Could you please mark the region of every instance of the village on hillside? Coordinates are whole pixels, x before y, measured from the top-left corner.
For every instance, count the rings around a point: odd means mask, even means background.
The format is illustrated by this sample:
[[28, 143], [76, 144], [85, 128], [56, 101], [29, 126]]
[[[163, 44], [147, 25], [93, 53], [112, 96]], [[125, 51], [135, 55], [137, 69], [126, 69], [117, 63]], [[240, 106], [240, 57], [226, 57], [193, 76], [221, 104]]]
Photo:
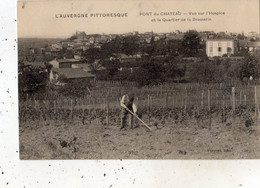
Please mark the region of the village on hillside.
[[[235, 61], [241, 61], [245, 56], [245, 54], [255, 53], [260, 50], [260, 37], [255, 31], [247, 34], [239, 33], [204, 31], [199, 32], [195, 31], [188, 31], [184, 33], [178, 30], [170, 33], [162, 33], [146, 32], [144, 33], [132, 32], [121, 34], [94, 34], [88, 35], [84, 32], [78, 31], [72, 36], [66, 39], [61, 40], [57, 39], [53, 40], [35, 39], [19, 39], [19, 47], [18, 51], [19, 63], [19, 67], [39, 67], [46, 68], [46, 64], [49, 64], [48, 78], [51, 83], [60, 84], [65, 84], [65, 82], [85, 79], [90, 80], [108, 79], [113, 80], [127, 80], [127, 78], [115, 77], [108, 77], [115, 65], [118, 72], [127, 71], [131, 73], [136, 70], [143, 61], [150, 61], [146, 59], [151, 59], [164, 65], [165, 63], [176, 64], [178, 69], [183, 69], [179, 62], [182, 61], [197, 62], [206, 57], [209, 61], [216, 59], [228, 59]], [[177, 76], [185, 80], [185, 74]], [[127, 81], [136, 81], [131, 79]], [[185, 70], [187, 73], [187, 66]]]

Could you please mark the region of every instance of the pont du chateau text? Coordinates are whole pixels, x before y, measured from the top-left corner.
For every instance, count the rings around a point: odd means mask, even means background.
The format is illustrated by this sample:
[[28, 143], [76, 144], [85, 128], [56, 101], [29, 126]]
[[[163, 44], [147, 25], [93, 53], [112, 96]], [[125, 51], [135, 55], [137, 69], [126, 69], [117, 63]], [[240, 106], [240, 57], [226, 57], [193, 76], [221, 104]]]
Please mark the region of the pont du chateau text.
[[[225, 12], [219, 11], [213, 12], [215, 11], [210, 11], [192, 12], [183, 12], [179, 11], [165, 12], [153, 12], [145, 11], [143, 12], [141, 11], [137, 14], [142, 17], [157, 16], [183, 16], [212, 16], [225, 15]], [[117, 12], [119, 13], [113, 12], [108, 12], [106, 13], [59, 13], [55, 14], [55, 18], [125, 18], [129, 16], [129, 14], [125, 12]]]

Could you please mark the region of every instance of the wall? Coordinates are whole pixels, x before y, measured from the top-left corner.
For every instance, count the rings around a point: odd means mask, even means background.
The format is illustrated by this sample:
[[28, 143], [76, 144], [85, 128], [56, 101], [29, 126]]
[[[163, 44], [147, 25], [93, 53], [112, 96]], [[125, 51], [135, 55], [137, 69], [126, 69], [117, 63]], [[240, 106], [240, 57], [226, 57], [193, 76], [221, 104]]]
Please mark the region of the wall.
[[59, 68], [59, 62], [57, 60], [53, 60], [49, 62], [52, 66], [53, 64], [53, 68]]

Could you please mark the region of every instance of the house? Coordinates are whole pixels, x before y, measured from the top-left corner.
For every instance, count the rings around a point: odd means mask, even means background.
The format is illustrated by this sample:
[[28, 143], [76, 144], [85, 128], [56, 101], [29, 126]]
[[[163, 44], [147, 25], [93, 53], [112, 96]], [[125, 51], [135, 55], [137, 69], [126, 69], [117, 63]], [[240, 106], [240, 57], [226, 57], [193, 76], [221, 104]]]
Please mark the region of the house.
[[217, 38], [219, 39], [208, 39], [206, 42], [206, 53], [208, 57], [213, 57], [217, 56], [221, 57], [225, 54], [227, 54], [227, 56], [229, 56], [236, 53], [238, 49], [237, 45], [237, 41], [233, 39], [223, 38], [224, 39]]
[[74, 45], [74, 41], [66, 40], [67, 41], [62, 41], [61, 43], [62, 47], [74, 47], [75, 43]]
[[62, 48], [61, 44], [51, 44], [51, 51], [60, 51]]
[[256, 40], [258, 36], [258, 33], [254, 32], [249, 32], [248, 34], [248, 38], [251, 39]]
[[74, 55], [74, 59], [81, 60], [81, 55], [76, 53]]
[[81, 59], [77, 59], [71, 58], [73, 59], [55, 59], [49, 62], [53, 67], [54, 68], [71, 68], [72, 66], [72, 64], [77, 64], [82, 63], [82, 60]]
[[40, 48], [40, 53], [43, 54], [44, 53], [46, 49], [44, 48]]
[[63, 85], [64, 84], [70, 82], [70, 83], [72, 82], [85, 81], [83, 80], [90, 81], [94, 81], [95, 79], [95, 75], [85, 71], [83, 69], [79, 68], [52, 68], [49, 76], [50, 82]]
[[167, 42], [169, 40], [182, 40], [184, 36], [184, 33], [174, 34], [176, 33], [172, 33], [166, 37]]

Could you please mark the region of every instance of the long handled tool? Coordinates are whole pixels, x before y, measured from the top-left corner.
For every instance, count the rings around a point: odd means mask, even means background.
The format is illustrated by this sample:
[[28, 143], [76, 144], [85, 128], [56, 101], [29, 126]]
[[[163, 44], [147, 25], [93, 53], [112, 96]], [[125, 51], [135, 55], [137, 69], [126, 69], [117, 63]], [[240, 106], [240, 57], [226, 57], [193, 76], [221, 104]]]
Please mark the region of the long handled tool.
[[141, 119], [134, 113], [126, 107], [126, 110], [139, 120], [139, 121], [143, 123], [143, 125], [144, 125], [151, 131], [153, 130]]

